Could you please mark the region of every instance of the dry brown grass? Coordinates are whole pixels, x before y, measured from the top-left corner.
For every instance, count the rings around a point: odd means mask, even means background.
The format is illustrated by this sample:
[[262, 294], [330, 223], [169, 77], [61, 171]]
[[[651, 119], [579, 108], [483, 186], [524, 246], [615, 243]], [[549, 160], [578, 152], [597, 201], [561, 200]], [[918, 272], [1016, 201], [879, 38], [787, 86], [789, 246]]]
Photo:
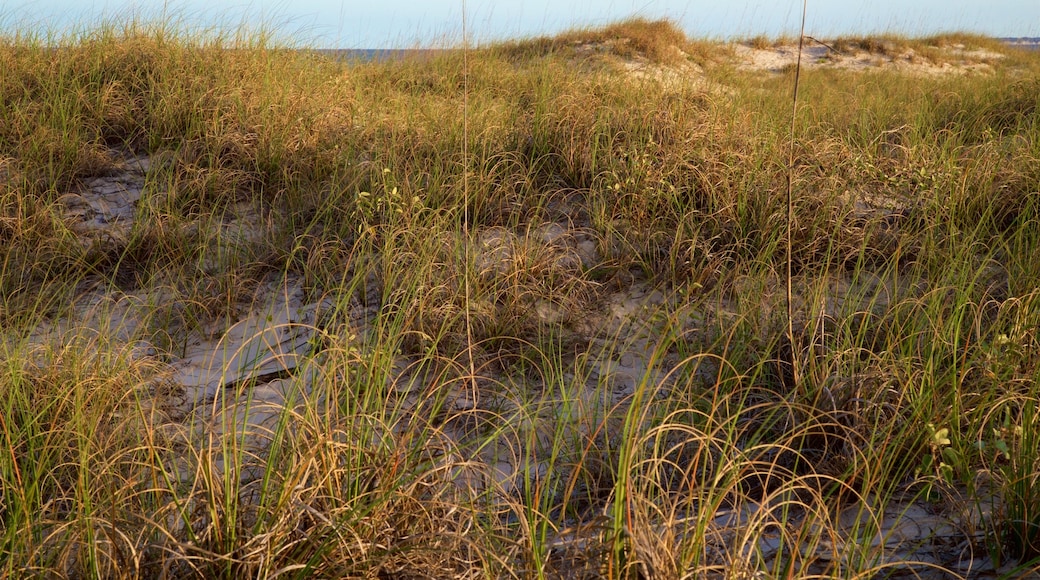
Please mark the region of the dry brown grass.
[[954, 32], [936, 35], [924, 38], [912, 38], [892, 34], [857, 37], [848, 36], [829, 41], [828, 46], [839, 54], [850, 55], [860, 52], [891, 58], [902, 58], [910, 55], [911, 60], [920, 59], [937, 65], [962, 63], [966, 61], [990, 63], [1016, 51], [999, 40], [975, 34]]
[[503, 44], [495, 49], [510, 58], [522, 59], [553, 54], [565, 54], [582, 56], [595, 55], [619, 57], [625, 59], [640, 58], [659, 65], [677, 65], [692, 60], [700, 64], [717, 60], [724, 50], [719, 43], [691, 40], [671, 20], [650, 21], [639, 17], [597, 29], [577, 29], [551, 37], [542, 37]]

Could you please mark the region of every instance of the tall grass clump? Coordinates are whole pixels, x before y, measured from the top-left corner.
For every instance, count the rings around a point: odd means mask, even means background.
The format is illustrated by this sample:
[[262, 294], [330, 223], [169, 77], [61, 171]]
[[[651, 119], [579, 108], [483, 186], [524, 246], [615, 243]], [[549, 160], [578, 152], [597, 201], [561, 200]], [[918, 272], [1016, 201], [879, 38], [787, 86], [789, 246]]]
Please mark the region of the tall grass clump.
[[[1011, 51], [986, 74], [917, 76], [905, 71], [802, 70], [792, 126], [793, 70], [769, 74], [732, 65], [733, 49], [688, 38], [672, 23], [637, 20], [466, 50], [437, 50], [406, 58], [347, 63], [258, 37], [181, 29], [172, 24], [109, 24], [60, 38], [0, 37], [0, 412], [0, 574], [7, 576], [106, 577], [858, 577], [938, 570], [970, 576], [933, 536], [894, 543], [891, 521], [928, 513], [956, 524], [956, 542], [999, 573], [1026, 574], [1038, 569], [1037, 304], [1040, 179], [1036, 57]], [[236, 321], [265, 319], [258, 338], [307, 336], [289, 366], [231, 381], [195, 402], [184, 368], [202, 344], [230, 345]], [[111, 218], [83, 197], [112, 180], [140, 191], [126, 217]], [[954, 45], [1000, 51], [990, 40], [953, 35], [934, 39], [889, 39], [945, 54]], [[276, 314], [250, 317], [275, 296], [313, 306], [313, 315], [276, 324]], [[98, 215], [126, 229], [87, 230]], [[957, 519], [962, 505], [974, 506], [978, 518]], [[922, 544], [936, 547], [937, 557], [923, 561]], [[256, 398], [277, 388], [278, 405]]]

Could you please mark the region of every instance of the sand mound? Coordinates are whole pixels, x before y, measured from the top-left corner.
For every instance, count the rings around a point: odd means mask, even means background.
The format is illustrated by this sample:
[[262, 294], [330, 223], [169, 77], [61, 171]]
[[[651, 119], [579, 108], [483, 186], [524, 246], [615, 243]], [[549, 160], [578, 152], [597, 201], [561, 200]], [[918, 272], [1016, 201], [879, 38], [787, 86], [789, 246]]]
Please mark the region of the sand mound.
[[[808, 68], [825, 68], [855, 71], [882, 70], [892, 70], [906, 73], [926, 75], [969, 74], [988, 74], [994, 72], [994, 65], [1007, 57], [1002, 53], [982, 48], [970, 49], [962, 44], [914, 47], [890, 41], [874, 41], [868, 40], [852, 41], [838, 40], [827, 42], [816, 41], [809, 39], [802, 49], [801, 66]], [[787, 43], [762, 48], [753, 44], [738, 43], [733, 46], [734, 64], [741, 70], [780, 72], [797, 65], [799, 51], [797, 43]]]

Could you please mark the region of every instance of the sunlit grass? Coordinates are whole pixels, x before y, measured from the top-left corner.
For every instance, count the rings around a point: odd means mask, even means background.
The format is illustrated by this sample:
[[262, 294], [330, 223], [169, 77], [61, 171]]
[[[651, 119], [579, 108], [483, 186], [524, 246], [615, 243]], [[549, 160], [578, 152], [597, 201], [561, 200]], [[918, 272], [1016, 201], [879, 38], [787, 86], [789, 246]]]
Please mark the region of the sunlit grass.
[[[878, 514], [909, 497], [945, 514], [958, 495], [997, 506], [968, 542], [1006, 570], [1035, 570], [1040, 549], [1040, 468], [1037, 440], [1040, 205], [1039, 60], [1016, 50], [989, 75], [923, 76], [897, 72], [804, 71], [796, 127], [792, 245], [797, 353], [786, 335], [783, 285], [791, 75], [740, 71], [726, 63], [730, 48], [689, 39], [667, 22], [635, 21], [475, 50], [348, 65], [253, 39], [184, 32], [172, 26], [110, 25], [51, 43], [30, 36], [0, 39], [0, 453], [0, 570], [8, 576], [629, 577], [868, 577], [897, 567], [886, 556]], [[261, 287], [284, 278], [298, 279], [309, 302], [324, 304], [305, 365], [281, 378], [300, 392], [308, 372], [314, 389], [272, 416], [264, 454], [243, 443], [235, 413], [208, 407], [184, 418], [165, 406], [151, 378], [189, 349], [188, 338], [240, 316]], [[152, 160], [128, 237], [84, 245], [67, 213], [68, 195], [95, 177], [120, 173], [134, 154]], [[844, 49], [939, 51], [946, 46], [1005, 50], [992, 39], [950, 35], [927, 39], [839, 39]], [[724, 91], [628, 78], [614, 63], [636, 58], [689, 73], [693, 64]], [[132, 302], [133, 326], [67, 326], [93, 291]], [[217, 420], [226, 436], [202, 446], [194, 430]], [[227, 403], [257, 387], [245, 380], [219, 393]], [[256, 216], [245, 236], [231, 227], [240, 214]], [[637, 357], [632, 376], [616, 372], [624, 357]], [[359, 305], [375, 310], [371, 320], [357, 322]], [[865, 514], [847, 530], [845, 509]], [[128, 308], [114, 298], [93, 310]], [[638, 290], [646, 300], [616, 298]]]

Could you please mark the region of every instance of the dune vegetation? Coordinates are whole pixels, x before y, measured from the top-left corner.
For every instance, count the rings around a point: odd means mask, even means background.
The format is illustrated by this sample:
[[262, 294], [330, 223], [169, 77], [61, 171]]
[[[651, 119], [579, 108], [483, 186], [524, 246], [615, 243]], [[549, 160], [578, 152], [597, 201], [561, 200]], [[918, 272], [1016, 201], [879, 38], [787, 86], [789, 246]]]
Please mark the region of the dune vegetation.
[[[1018, 576], [1040, 568], [1040, 55], [963, 33], [925, 38], [837, 39], [802, 69], [792, 125], [795, 67], [753, 68], [743, 55], [782, 49], [783, 39], [725, 43], [689, 39], [671, 23], [631, 20], [595, 30], [369, 62], [346, 61], [253, 36], [182, 30], [171, 24], [112, 23], [57, 39], [26, 34], [0, 38], [0, 567], [4, 577], [724, 578]], [[862, 68], [830, 66], [856, 51], [903, 64]]]

